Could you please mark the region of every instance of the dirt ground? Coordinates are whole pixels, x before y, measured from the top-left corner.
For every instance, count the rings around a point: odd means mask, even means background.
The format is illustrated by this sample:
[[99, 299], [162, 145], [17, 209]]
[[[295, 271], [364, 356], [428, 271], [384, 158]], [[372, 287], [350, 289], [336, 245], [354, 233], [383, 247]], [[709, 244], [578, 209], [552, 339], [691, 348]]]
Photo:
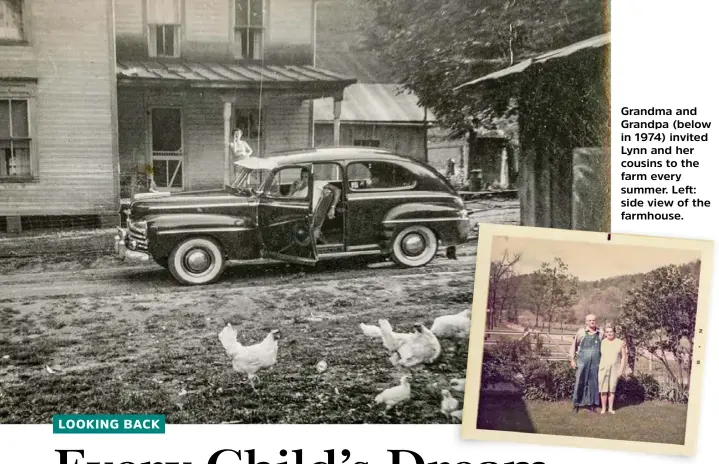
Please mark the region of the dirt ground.
[[[440, 411], [441, 392], [452, 378], [465, 378], [467, 343], [442, 342], [443, 353], [435, 363], [413, 372], [411, 400], [386, 414], [372, 402], [380, 390], [396, 384], [403, 373], [392, 366], [380, 342], [363, 336], [359, 323], [376, 323], [378, 318], [388, 318], [397, 331], [409, 331], [415, 321], [430, 326], [436, 316], [458, 312], [471, 307], [476, 241], [460, 246], [456, 262], [439, 256], [425, 268], [406, 270], [387, 263], [358, 267], [333, 263], [310, 268], [281, 264], [233, 265], [219, 283], [202, 287], [180, 287], [160, 266], [119, 263], [107, 254], [107, 233], [96, 232], [52, 255], [43, 248], [57, 249], [57, 236], [0, 237], [0, 338], [0, 423], [49, 423], [54, 413], [165, 413], [168, 423], [451, 423]], [[229, 322], [238, 328], [241, 343], [257, 343], [272, 329], [281, 329], [278, 363], [270, 370], [260, 372], [259, 396], [254, 394], [242, 375], [233, 371], [216, 334]], [[517, 201], [474, 202], [473, 221], [516, 224], [519, 218]], [[314, 367], [322, 359], [329, 367], [321, 375]]]

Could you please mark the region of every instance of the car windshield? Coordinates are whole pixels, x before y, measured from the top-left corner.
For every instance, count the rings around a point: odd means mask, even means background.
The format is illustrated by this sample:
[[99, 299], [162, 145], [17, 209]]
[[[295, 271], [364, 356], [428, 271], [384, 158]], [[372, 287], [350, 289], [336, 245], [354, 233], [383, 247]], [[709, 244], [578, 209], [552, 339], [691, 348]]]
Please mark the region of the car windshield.
[[[301, 185], [303, 177], [302, 172], [304, 168], [297, 166], [289, 166], [285, 167], [282, 167], [265, 176], [264, 182], [260, 190], [270, 196], [287, 196], [292, 193], [293, 185]], [[309, 172], [309, 168], [305, 168], [307, 173]]]

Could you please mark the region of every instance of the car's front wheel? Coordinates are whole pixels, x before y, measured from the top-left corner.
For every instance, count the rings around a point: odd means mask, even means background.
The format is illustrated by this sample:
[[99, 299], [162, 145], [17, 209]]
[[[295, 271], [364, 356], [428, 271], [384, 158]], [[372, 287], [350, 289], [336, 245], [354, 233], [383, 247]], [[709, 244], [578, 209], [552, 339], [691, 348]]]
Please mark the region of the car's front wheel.
[[225, 257], [220, 245], [214, 240], [207, 238], [190, 238], [179, 243], [171, 252], [168, 261], [168, 268], [174, 278], [184, 285], [199, 285], [211, 283], [220, 277], [225, 267]]
[[438, 241], [434, 232], [426, 226], [414, 225], [403, 229], [395, 236], [392, 245], [391, 256], [394, 262], [399, 265], [405, 267], [416, 267], [423, 266], [430, 262], [436, 254], [438, 249]]

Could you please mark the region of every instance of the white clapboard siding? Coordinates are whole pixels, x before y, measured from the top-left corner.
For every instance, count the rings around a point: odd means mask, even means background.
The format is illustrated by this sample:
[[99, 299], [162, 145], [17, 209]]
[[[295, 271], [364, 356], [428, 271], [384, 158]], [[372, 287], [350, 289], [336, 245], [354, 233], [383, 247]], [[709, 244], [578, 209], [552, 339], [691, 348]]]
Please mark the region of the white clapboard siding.
[[24, 78], [37, 78], [32, 137], [38, 162], [35, 182], [21, 183], [0, 182], [0, 216], [79, 214], [115, 214], [119, 209], [115, 194], [112, 106], [114, 88], [114, 63], [111, 57], [111, 0], [76, 0], [69, 4], [52, 0], [33, 0], [23, 13], [28, 17], [30, 45], [25, 47], [0, 47], [0, 86], [3, 77]]

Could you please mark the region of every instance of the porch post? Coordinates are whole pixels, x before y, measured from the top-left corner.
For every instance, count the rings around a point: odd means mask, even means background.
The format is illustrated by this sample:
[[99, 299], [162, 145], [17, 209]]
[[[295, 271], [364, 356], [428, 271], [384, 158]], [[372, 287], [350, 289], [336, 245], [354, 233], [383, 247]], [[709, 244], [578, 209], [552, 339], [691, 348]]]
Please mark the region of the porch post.
[[342, 106], [342, 95], [336, 96], [334, 98], [334, 111], [333, 128], [334, 146], [340, 146], [340, 121]]
[[233, 171], [233, 166], [231, 163], [230, 148], [229, 144], [232, 135], [231, 130], [232, 102], [228, 101], [223, 101], [223, 108], [224, 130], [224, 184], [227, 185], [231, 184], [232, 180], [231, 179]]

